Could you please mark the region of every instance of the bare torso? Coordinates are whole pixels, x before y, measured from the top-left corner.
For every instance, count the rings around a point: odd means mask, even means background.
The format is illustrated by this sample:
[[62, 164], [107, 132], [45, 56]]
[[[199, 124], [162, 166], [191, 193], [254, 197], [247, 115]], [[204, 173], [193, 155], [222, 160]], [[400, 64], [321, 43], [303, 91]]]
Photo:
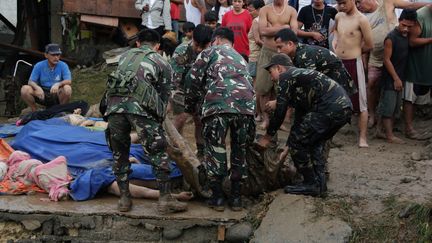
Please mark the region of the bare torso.
[[264, 46], [271, 49], [276, 50], [276, 44], [274, 40], [274, 36], [278, 30], [285, 28], [291, 28], [297, 30], [297, 15], [295, 9], [288, 5], [287, 1], [283, 1], [283, 5], [279, 6], [273, 4], [269, 4], [263, 7], [260, 11], [260, 16], [259, 20], [260, 24], [259, 23], [260, 28], [264, 27], [269, 27], [268, 33], [263, 35], [261, 29], [260, 31], [262, 38]]
[[335, 52], [339, 58], [344, 59], [353, 59], [361, 56], [362, 52], [362, 43], [363, 37], [360, 25], [360, 19], [365, 16], [359, 13], [349, 16], [344, 13], [339, 13], [336, 17], [337, 24], [336, 29], [336, 35], [334, 41], [334, 46]]

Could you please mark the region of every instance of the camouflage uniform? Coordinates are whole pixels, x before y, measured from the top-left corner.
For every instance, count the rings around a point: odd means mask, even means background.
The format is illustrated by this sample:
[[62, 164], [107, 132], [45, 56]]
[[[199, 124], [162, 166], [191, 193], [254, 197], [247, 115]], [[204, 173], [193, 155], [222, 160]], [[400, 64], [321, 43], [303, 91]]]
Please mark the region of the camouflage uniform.
[[[180, 114], [184, 112], [184, 80], [186, 75], [195, 61], [197, 56], [196, 52], [192, 49], [192, 42], [191, 42], [181, 44], [176, 48], [172, 58], [170, 60], [170, 64], [173, 70], [173, 74], [172, 89], [174, 92], [171, 103], [173, 108], [173, 113], [176, 115]], [[200, 135], [202, 131], [202, 124], [197, 113], [192, 114], [195, 125], [195, 130], [200, 132], [195, 132], [195, 136], [197, 151], [197, 155], [199, 159], [202, 159], [204, 152], [204, 144], [203, 139]]]
[[176, 114], [184, 112], [184, 81], [185, 77], [192, 65], [196, 59], [197, 55], [192, 47], [192, 41], [180, 45], [176, 48], [172, 57], [169, 62], [173, 70], [172, 91], [174, 91], [173, 102], [172, 104], [174, 113]]
[[313, 69], [318, 71], [324, 74], [332, 79], [342, 86], [348, 94], [350, 96], [357, 93], [357, 89], [354, 84], [354, 82], [343, 64], [339, 58], [332, 52], [325, 48], [317, 46], [298, 43], [297, 46], [295, 56], [293, 60], [293, 64], [297, 67], [302, 68]]
[[185, 102], [185, 108], [186, 112], [193, 112], [197, 103], [201, 105], [200, 113], [204, 125], [203, 134], [206, 141], [205, 148], [205, 157], [208, 177], [210, 181], [214, 180], [218, 180], [227, 175], [227, 165], [225, 140], [228, 130], [231, 129], [231, 181], [239, 181], [244, 174], [242, 169], [245, 165], [246, 147], [253, 141], [255, 132], [254, 112], [255, 106], [255, 98], [252, 83], [252, 79], [247, 70], [247, 62], [233, 48], [227, 45], [218, 45], [206, 49], [199, 54], [191, 69], [186, 77], [185, 85], [186, 89]]
[[[167, 143], [162, 126], [165, 112], [154, 112], [151, 107], [146, 107], [131, 95], [122, 96], [108, 95], [107, 100], [107, 109], [104, 115], [108, 117], [108, 127], [106, 131], [107, 140], [112, 151], [115, 162], [113, 170], [119, 181], [127, 181], [130, 168], [129, 156], [131, 127], [136, 130], [144, 150], [149, 157], [155, 174], [158, 180], [165, 181], [169, 179], [169, 160], [166, 151]], [[139, 62], [139, 66], [133, 79], [132, 83], [145, 82], [149, 84], [156, 90], [164, 108], [169, 98], [170, 82], [172, 75], [172, 71], [170, 66], [158, 53], [151, 51], [150, 47], [143, 45], [139, 50], [151, 52], [141, 59], [136, 55], [131, 57], [137, 49], [132, 49], [122, 56], [119, 63], [119, 67], [123, 65], [129, 58], [130, 62], [126, 65], [133, 65]], [[132, 93], [137, 90], [132, 88]], [[150, 95], [148, 92], [143, 95]]]
[[277, 131], [284, 119], [288, 107], [295, 107], [295, 119], [287, 143], [290, 149], [290, 153], [297, 169], [301, 169], [307, 167], [323, 167], [325, 163], [323, 153], [323, 146], [326, 140], [330, 138], [344, 125], [350, 121], [352, 106], [349, 98], [343, 88], [334, 81], [321, 73], [314, 70], [290, 67], [288, 71], [280, 75], [279, 82], [280, 90], [274, 115], [271, 119], [267, 134], [273, 136]]

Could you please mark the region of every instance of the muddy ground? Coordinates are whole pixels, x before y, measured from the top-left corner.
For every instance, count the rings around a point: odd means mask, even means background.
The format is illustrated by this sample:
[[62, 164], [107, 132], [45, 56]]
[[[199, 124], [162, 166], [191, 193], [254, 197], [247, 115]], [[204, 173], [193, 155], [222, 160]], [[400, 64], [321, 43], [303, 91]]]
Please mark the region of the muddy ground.
[[[331, 150], [329, 159], [330, 179], [328, 184], [329, 190], [327, 197], [314, 199], [316, 216], [333, 216], [338, 217], [347, 222], [353, 230], [350, 242], [432, 242], [432, 231], [429, 225], [431, 221], [432, 158], [423, 155], [429, 142], [406, 139], [400, 131], [403, 131], [403, 125], [400, 121], [396, 126], [396, 135], [404, 139], [407, 144], [390, 144], [381, 139], [374, 138], [371, 131], [369, 135], [369, 148], [361, 149], [357, 147], [357, 131], [355, 119], [352, 125], [345, 126], [336, 136], [334, 142], [342, 146]], [[74, 99], [83, 99], [91, 103], [99, 102], [101, 91], [104, 87], [105, 75], [112, 69], [101, 65], [98, 69], [74, 70]], [[9, 223], [0, 223], [1, 235], [12, 237], [22, 233], [19, 229], [19, 225], [14, 226]], [[425, 130], [432, 129], [432, 122], [428, 119], [423, 118], [415, 120], [415, 127]], [[189, 123], [184, 135], [194, 147], [192, 125]], [[266, 212], [258, 211], [250, 218], [260, 219]], [[254, 223], [255, 228], [259, 225], [259, 221]]]

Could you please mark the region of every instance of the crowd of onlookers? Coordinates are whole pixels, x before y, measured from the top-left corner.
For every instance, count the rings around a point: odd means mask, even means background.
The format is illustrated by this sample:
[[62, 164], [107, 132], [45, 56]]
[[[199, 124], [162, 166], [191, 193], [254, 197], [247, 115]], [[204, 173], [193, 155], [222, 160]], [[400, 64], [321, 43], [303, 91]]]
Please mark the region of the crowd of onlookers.
[[[407, 138], [419, 139], [423, 136], [413, 128], [413, 104], [429, 104], [432, 81], [428, 76], [430, 71], [426, 66], [432, 62], [431, 30], [431, 5], [426, 2], [411, 2], [403, 0], [339, 0], [332, 6], [323, 0], [312, 0], [311, 4], [300, 8], [298, 1], [275, 0], [266, 2], [262, 0], [218, 0], [214, 1], [190, 0], [171, 0], [170, 5], [166, 1], [136, 0], [136, 8], [143, 11], [141, 27], [155, 29], [161, 34], [171, 30], [176, 33], [178, 44], [191, 41], [193, 29], [199, 24], [204, 24], [214, 29], [220, 26], [230, 28], [235, 33], [234, 46], [235, 50], [242, 55], [249, 64], [249, 71], [253, 78], [257, 96], [257, 121], [262, 121], [262, 128], [268, 127], [269, 112], [277, 90], [266, 71], [261, 66], [265, 63], [277, 52], [282, 52], [275, 42], [275, 34], [282, 29], [287, 28], [294, 30], [300, 43], [319, 46], [333, 51], [342, 61], [353, 79], [358, 92], [352, 98], [355, 112], [359, 114], [359, 147], [368, 147], [366, 135], [368, 130], [374, 127], [377, 137], [386, 138], [388, 142], [403, 143], [403, 140], [393, 134], [393, 120], [398, 118], [402, 107], [405, 115], [405, 134]], [[181, 9], [180, 5], [184, 5], [186, 21], [180, 28], [179, 22]]]

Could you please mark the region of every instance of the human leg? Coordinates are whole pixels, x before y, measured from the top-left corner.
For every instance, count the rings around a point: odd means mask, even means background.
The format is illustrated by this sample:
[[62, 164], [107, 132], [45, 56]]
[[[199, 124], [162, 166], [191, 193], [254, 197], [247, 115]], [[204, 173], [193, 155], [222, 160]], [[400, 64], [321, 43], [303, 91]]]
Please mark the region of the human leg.
[[71, 98], [72, 93], [72, 89], [70, 85], [65, 85], [59, 89], [58, 94], [58, 99], [60, 104], [65, 104], [69, 103], [69, 102]]
[[226, 116], [218, 115], [214, 115], [203, 120], [203, 136], [205, 140], [205, 161], [207, 176], [209, 182], [209, 186], [212, 191], [211, 197], [207, 203], [209, 206], [217, 211], [224, 211], [225, 207], [225, 198], [222, 189], [222, 180], [227, 174], [226, 142], [226, 138], [228, 127], [228, 120]]
[[130, 148], [130, 135], [131, 127], [127, 115], [123, 114], [111, 114], [108, 118], [108, 126], [106, 130], [106, 134], [107, 142], [113, 154], [114, 161], [113, 170], [116, 177], [116, 181], [118, 185], [120, 193], [120, 199], [118, 202], [118, 210], [121, 212], [125, 212], [130, 211], [132, 206], [132, 202], [130, 193], [129, 188], [129, 180], [128, 176], [130, 173], [129, 150]]
[[169, 164], [169, 159], [166, 152], [167, 148], [167, 141], [161, 123], [153, 119], [134, 115], [130, 115], [132, 122], [139, 137], [144, 150], [149, 157], [152, 165], [153, 172], [157, 178], [160, 194], [157, 208], [160, 213], [178, 212], [187, 210], [187, 204], [179, 202], [171, 195], [170, 171]]
[[29, 85], [23, 85], [21, 89], [21, 97], [26, 104], [31, 108], [32, 112], [36, 111], [37, 107], [36, 108], [36, 103], [35, 101], [33, 88]]
[[379, 97], [379, 84], [381, 77], [381, 69], [377, 67], [372, 66], [368, 66], [368, 77], [367, 90], [368, 110], [369, 114], [368, 125], [369, 128], [374, 126], [376, 123], [376, 109], [375, 109], [378, 103]]
[[231, 193], [229, 203], [233, 211], [238, 211], [242, 210], [241, 193], [241, 179], [246, 176], [246, 155], [248, 146], [253, 142], [255, 135], [255, 122], [253, 116], [239, 115], [234, 115], [231, 119], [230, 125], [231, 137], [231, 156], [230, 160], [231, 164], [231, 173], [230, 177], [231, 183]]

